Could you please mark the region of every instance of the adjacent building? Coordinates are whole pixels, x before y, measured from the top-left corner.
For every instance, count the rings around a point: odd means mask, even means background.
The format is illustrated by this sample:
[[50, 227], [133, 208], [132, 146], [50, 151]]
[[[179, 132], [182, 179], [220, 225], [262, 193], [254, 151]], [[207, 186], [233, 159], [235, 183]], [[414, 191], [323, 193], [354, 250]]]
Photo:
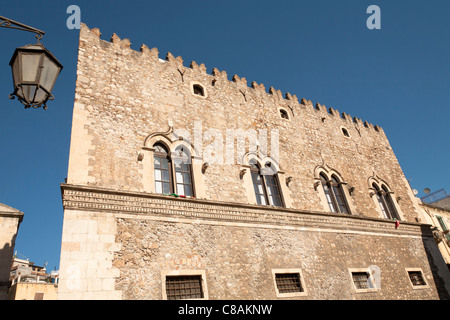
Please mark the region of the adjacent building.
[[13, 257], [14, 247], [20, 224], [22, 222], [24, 214], [20, 211], [4, 204], [0, 203], [0, 300], [6, 300], [10, 284], [9, 278], [10, 274], [11, 262]]
[[432, 230], [440, 251], [450, 271], [450, 206], [450, 196], [442, 189], [421, 198], [421, 204], [422, 208], [425, 213], [426, 221], [433, 226]]
[[11, 285], [8, 294], [8, 300], [57, 300], [58, 273], [56, 272], [47, 273], [45, 266], [37, 266], [31, 261], [14, 257], [12, 261], [12, 264], [10, 272], [10, 279]]
[[230, 81], [226, 72], [214, 68], [207, 74], [205, 65], [192, 62], [187, 67], [181, 58], [168, 53], [162, 60], [156, 48], [150, 49], [144, 44], [139, 52], [131, 49], [129, 40], [113, 35], [110, 41], [102, 41], [99, 29], [90, 29], [83, 23], [80, 33], [77, 75], [67, 182], [61, 185], [64, 214], [58, 299], [449, 299], [449, 272], [433, 236], [433, 231], [410, 187], [382, 128], [320, 104], [253, 82], [249, 85], [245, 78], [234, 75]]

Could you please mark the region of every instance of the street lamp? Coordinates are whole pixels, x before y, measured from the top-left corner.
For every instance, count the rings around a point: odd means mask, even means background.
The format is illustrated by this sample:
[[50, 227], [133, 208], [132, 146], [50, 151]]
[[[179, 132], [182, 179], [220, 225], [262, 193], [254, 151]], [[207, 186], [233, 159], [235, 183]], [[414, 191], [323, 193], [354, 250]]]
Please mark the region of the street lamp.
[[46, 102], [54, 98], [51, 92], [58, 76], [63, 67], [58, 61], [41, 43], [25, 46], [16, 49], [10, 63], [13, 75], [14, 91], [9, 97], [13, 100], [15, 95], [26, 108], [32, 107], [37, 108], [44, 104], [44, 109], [47, 109]]
[[17, 97], [20, 102], [25, 105], [25, 108], [38, 108], [42, 106], [47, 109], [46, 102], [55, 99], [51, 92], [52, 91], [57, 78], [63, 67], [61, 64], [39, 41], [45, 33], [42, 31], [0, 16], [0, 27], [6, 27], [36, 33], [37, 44], [27, 45], [16, 49], [10, 62], [13, 77], [14, 91], [10, 95], [10, 99]]

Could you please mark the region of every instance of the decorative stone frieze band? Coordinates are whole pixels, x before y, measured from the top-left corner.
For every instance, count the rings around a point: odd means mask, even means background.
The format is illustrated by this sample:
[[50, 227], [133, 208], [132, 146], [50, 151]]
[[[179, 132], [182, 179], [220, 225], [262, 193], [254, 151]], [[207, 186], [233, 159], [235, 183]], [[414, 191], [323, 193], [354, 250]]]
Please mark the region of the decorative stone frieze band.
[[326, 213], [305, 211], [222, 202], [214, 202], [206, 200], [182, 198], [157, 194], [112, 190], [86, 186], [77, 186], [65, 184], [61, 184], [63, 203], [64, 209], [72, 209], [90, 211], [105, 211], [122, 214], [147, 215], [166, 217], [174, 217], [246, 223], [270, 224], [275, 225], [310, 228], [333, 229], [345, 231], [357, 231], [382, 233], [400, 236], [422, 236], [433, 237], [428, 225], [422, 225], [418, 223], [402, 222], [397, 230], [393, 221], [358, 216], [340, 215]]

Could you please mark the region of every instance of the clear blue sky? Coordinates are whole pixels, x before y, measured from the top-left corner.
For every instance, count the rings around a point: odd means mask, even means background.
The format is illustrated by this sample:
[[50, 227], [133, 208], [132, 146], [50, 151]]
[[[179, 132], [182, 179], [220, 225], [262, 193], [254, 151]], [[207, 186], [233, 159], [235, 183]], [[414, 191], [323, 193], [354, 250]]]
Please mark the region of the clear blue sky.
[[[48, 104], [48, 110], [24, 109], [17, 100], [9, 100], [8, 95], [13, 91], [9, 63], [15, 48], [35, 42], [34, 34], [0, 27], [2, 49], [0, 53], [0, 201], [26, 213], [15, 244], [18, 253], [40, 265], [48, 260], [48, 269], [59, 268], [60, 245], [63, 217], [60, 186], [67, 174], [72, 114], [76, 74], [78, 31], [66, 28], [67, 7], [72, 4], [80, 6], [82, 19], [90, 28], [99, 27], [103, 39], [110, 40], [113, 33], [131, 40], [133, 49], [138, 51], [142, 43], [159, 49], [161, 59], [169, 52], [182, 57], [188, 67], [192, 60], [205, 64], [209, 73], [214, 67], [227, 71], [230, 78], [235, 74], [252, 81], [312, 100], [380, 126], [384, 129], [406, 176], [422, 197], [425, 186], [434, 191], [444, 187], [450, 193], [449, 145], [450, 121], [450, 4], [449, 0], [407, 1], [364, 0], [252, 1], [149, 1], [72, 1], [0, 0], [0, 14], [45, 31], [43, 44], [65, 65], [54, 89], [55, 100]], [[368, 30], [366, 8], [373, 3], [381, 8], [381, 30]]]

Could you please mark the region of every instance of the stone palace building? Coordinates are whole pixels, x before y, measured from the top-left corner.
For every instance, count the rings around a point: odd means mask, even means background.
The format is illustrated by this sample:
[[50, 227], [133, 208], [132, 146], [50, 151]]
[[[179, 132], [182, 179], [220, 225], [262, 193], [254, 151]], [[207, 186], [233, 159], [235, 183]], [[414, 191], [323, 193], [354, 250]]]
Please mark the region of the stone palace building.
[[76, 86], [67, 181], [61, 185], [64, 215], [60, 268], [59, 299], [445, 299], [449, 297], [448, 271], [428, 225], [382, 128], [311, 101], [253, 82], [249, 85], [245, 78], [234, 75], [230, 81], [227, 73], [214, 68], [209, 75], [204, 65], [191, 62], [188, 68], [181, 58], [169, 54], [161, 60], [157, 49], [142, 45], [140, 51], [131, 50], [129, 39], [120, 39], [115, 33], [110, 41], [100, 40], [100, 31], [82, 24], [80, 35]]

